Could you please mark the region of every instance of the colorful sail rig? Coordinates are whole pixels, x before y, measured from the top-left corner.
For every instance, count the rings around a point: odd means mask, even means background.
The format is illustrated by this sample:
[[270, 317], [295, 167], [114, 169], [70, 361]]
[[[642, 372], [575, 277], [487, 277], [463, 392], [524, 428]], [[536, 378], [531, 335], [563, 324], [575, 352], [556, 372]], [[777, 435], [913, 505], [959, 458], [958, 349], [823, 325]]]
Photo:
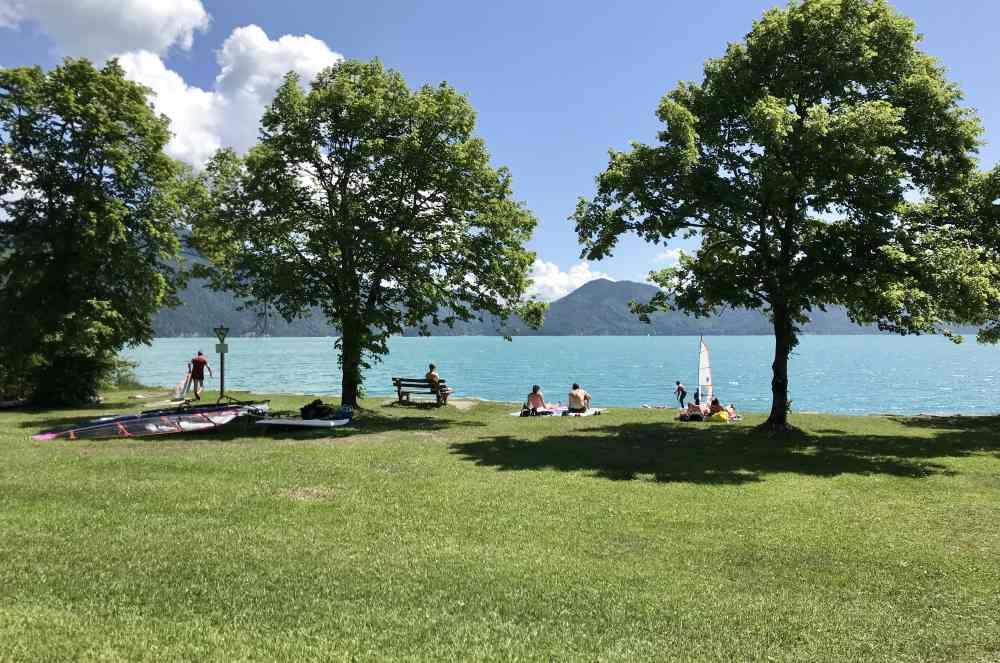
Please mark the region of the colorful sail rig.
[[700, 338], [698, 381], [698, 391], [700, 403], [708, 405], [712, 401], [714, 392], [709, 355], [709, 349], [703, 338]]
[[89, 439], [141, 437], [210, 430], [223, 426], [241, 417], [264, 415], [270, 406], [267, 402], [234, 402], [209, 405], [184, 405], [167, 409], [151, 410], [129, 415], [114, 415], [80, 423], [71, 427], [41, 433], [31, 436], [35, 440], [68, 439]]

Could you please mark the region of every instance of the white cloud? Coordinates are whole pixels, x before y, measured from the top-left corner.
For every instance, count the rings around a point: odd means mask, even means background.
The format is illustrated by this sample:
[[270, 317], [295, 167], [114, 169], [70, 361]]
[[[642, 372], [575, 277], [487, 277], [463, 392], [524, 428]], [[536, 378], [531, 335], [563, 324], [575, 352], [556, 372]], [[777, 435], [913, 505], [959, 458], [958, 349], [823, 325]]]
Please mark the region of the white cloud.
[[0, 0], [0, 27], [15, 28], [22, 23], [35, 23], [54, 40], [60, 53], [77, 57], [87, 57], [100, 62], [115, 53], [143, 50], [162, 54], [174, 45], [186, 50], [191, 47], [195, 32], [207, 30], [211, 19], [200, 0]]
[[201, 165], [222, 145], [221, 137], [225, 115], [225, 101], [221, 95], [188, 85], [177, 73], [166, 68], [158, 55], [145, 51], [120, 55], [120, 62], [128, 77], [150, 87], [155, 95], [154, 105], [158, 111], [168, 116], [172, 122], [170, 128], [174, 135], [167, 147], [168, 154], [192, 164]]
[[535, 296], [544, 301], [552, 301], [568, 294], [587, 282], [601, 278], [610, 279], [608, 275], [602, 272], [592, 270], [587, 262], [582, 262], [572, 266], [566, 271], [562, 271], [556, 263], [544, 261], [536, 258], [530, 274], [532, 285], [527, 292], [528, 296]]
[[171, 119], [171, 129], [176, 135], [167, 148], [167, 153], [200, 167], [219, 146], [231, 146], [242, 152], [254, 143], [258, 133], [260, 116], [287, 72], [294, 71], [307, 83], [321, 70], [342, 60], [343, 56], [331, 50], [323, 41], [307, 35], [297, 36], [286, 35], [272, 41], [258, 25], [235, 28], [217, 53], [217, 61], [220, 69], [211, 91], [187, 85], [177, 73], [167, 68], [158, 56], [146, 51], [123, 54], [118, 58], [130, 78], [151, 88], [155, 94], [154, 105]]
[[674, 249], [668, 248], [655, 256], [654, 261], [658, 263], [666, 264], [668, 266], [674, 266], [678, 264], [682, 253], [682, 249]]
[[166, 149], [169, 154], [200, 167], [219, 146], [231, 146], [242, 152], [254, 144], [261, 114], [288, 70], [297, 72], [307, 83], [321, 70], [344, 59], [315, 37], [286, 35], [272, 41], [261, 27], [250, 25], [234, 29], [216, 53], [219, 72], [210, 90], [188, 85], [179, 74], [168, 68], [160, 57], [172, 47], [190, 48], [196, 32], [207, 30], [211, 18], [200, 0], [0, 0], [0, 28], [16, 28], [25, 23], [36, 24], [55, 41], [57, 52], [72, 56], [85, 56], [99, 62], [116, 55], [129, 77], [153, 89], [155, 107], [171, 119], [171, 129], [175, 136]]

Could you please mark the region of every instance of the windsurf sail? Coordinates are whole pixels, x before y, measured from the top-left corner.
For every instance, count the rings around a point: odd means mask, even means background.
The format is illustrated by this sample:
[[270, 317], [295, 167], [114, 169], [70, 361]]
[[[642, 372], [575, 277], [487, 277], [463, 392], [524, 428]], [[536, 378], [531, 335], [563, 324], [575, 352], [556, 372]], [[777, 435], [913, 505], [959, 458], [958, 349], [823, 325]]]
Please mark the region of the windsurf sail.
[[698, 380], [698, 391], [701, 404], [708, 404], [712, 402], [714, 389], [712, 379], [708, 346], [701, 336], [700, 341], [699, 359]]
[[180, 382], [178, 382], [174, 389], [174, 399], [185, 399], [192, 383], [191, 373], [187, 372]]
[[194, 406], [183, 406], [176, 408], [146, 411], [135, 414], [104, 417], [59, 430], [44, 432], [31, 436], [35, 440], [68, 439], [93, 439], [127, 437], [140, 437], [207, 430], [220, 427], [240, 417], [251, 415], [262, 416], [268, 409], [268, 402], [254, 403], [234, 403]]

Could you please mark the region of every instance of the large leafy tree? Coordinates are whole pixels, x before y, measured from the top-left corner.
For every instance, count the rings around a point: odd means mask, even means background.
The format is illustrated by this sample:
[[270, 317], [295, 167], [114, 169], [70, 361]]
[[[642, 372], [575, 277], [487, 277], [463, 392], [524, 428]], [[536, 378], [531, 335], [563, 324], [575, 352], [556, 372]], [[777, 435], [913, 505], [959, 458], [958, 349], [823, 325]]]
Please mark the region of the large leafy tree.
[[906, 263], [910, 286], [902, 291], [921, 296], [918, 301], [908, 301], [904, 315], [910, 315], [914, 311], [933, 320], [941, 319], [962, 321], [979, 326], [978, 341], [985, 343], [1000, 343], [1000, 165], [991, 171], [972, 173], [963, 184], [936, 195], [927, 197], [904, 208], [905, 223], [901, 225], [898, 238], [905, 248], [898, 253]]
[[474, 136], [474, 112], [467, 100], [446, 84], [410, 91], [400, 75], [377, 62], [346, 61], [320, 73], [305, 92], [294, 74], [289, 74], [262, 118], [261, 139], [244, 160], [230, 151], [219, 152], [208, 166], [206, 211], [195, 229], [195, 243], [215, 264], [214, 283], [271, 306], [288, 319], [316, 307], [338, 328], [343, 402], [356, 406], [364, 366], [387, 351], [387, 337], [409, 326], [449, 323], [488, 312], [505, 320], [516, 310], [538, 324], [542, 306], [522, 303], [533, 254], [523, 248], [537, 221], [512, 198], [508, 170], [492, 168], [482, 140]]
[[[742, 42], [730, 44], [723, 57], [707, 61], [701, 83], [681, 83], [664, 97], [656, 113], [664, 125], [656, 145], [635, 144], [626, 152], [612, 151], [593, 200], [581, 200], [573, 217], [585, 255], [595, 260], [610, 254], [621, 235], [631, 231], [652, 242], [695, 236], [701, 240], [697, 252], [682, 259], [679, 266], [652, 275], [665, 291], [649, 307], [672, 307], [703, 316], [723, 306], [764, 309], [772, 319], [775, 339], [771, 411], [766, 426], [776, 429], [787, 427], [789, 355], [811, 310], [833, 304], [845, 306], [854, 319], [903, 333], [936, 331], [948, 316], [973, 317], [986, 300], [987, 278], [967, 246], [950, 242], [946, 227], [923, 226], [909, 201], [946, 196], [966, 185], [972, 172], [980, 125], [974, 114], [960, 106], [961, 94], [934, 59], [920, 51], [913, 23], [882, 0], [806, 0], [766, 12]], [[924, 252], [942, 244], [952, 249], [951, 295], [966, 302], [960, 307], [937, 307], [928, 280], [918, 274]]]
[[0, 70], [0, 374], [0, 381], [29, 393], [41, 401], [77, 401], [95, 396], [98, 381], [124, 345], [152, 340], [152, 315], [173, 296], [178, 275], [173, 259], [179, 246], [170, 218], [171, 191], [177, 167], [162, 151], [169, 138], [168, 120], [152, 111], [145, 88], [127, 80], [116, 60], [98, 70], [87, 61], [70, 59], [47, 73], [36, 67]]

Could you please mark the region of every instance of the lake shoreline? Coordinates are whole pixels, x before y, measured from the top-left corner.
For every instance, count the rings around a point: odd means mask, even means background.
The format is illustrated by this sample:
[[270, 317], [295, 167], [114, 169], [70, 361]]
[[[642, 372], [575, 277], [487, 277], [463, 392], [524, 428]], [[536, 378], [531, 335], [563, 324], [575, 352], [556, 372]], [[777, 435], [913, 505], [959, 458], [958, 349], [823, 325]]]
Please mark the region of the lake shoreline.
[[[923, 412], [915, 413], [893, 412], [864, 413], [854, 414], [810, 410], [790, 413], [790, 417], [801, 416], [865, 417], [882, 418], [930, 419], [969, 418], [991, 418], [1000, 416], [1000, 411], [968, 414], [960, 412]], [[237, 394], [242, 398], [253, 399], [261, 396], [274, 394], [284, 397], [301, 397], [309, 399], [329, 397], [341, 398], [340, 392], [322, 393], [288, 392], [274, 391], [267, 394], [260, 394], [243, 390], [230, 390], [229, 394]], [[454, 405], [456, 401], [506, 405], [518, 408], [523, 404], [524, 400], [491, 399], [477, 396], [455, 394], [449, 397], [449, 405]], [[643, 404], [637, 405], [604, 405], [598, 402], [595, 407], [619, 410], [679, 412], [681, 408], [673, 406]], [[172, 386], [143, 385], [139, 392], [128, 397], [137, 400], [155, 397], [162, 397], [162, 394], [142, 394], [147, 391], [173, 390]], [[391, 393], [369, 393], [362, 400], [382, 399], [384, 405], [396, 402], [396, 396]], [[768, 410], [737, 409], [741, 414], [766, 415]], [[415, 400], [413, 404], [424, 403], [432, 403], [433, 399], [425, 401]]]
[[[457, 395], [520, 405], [534, 384], [539, 384], [547, 400], [566, 402], [571, 383], [578, 383], [593, 395], [595, 405], [606, 407], [675, 406], [674, 382], [686, 384], [690, 400], [697, 387], [699, 336], [516, 337], [511, 343], [497, 337], [460, 336], [415, 338], [392, 337], [387, 354], [365, 371], [363, 382], [371, 396], [391, 396], [393, 377], [422, 377], [432, 362]], [[993, 397], [1000, 382], [1000, 348], [969, 343], [957, 346], [941, 338], [874, 335], [804, 335], [792, 358], [789, 371], [792, 412], [811, 411], [850, 415], [897, 413], [901, 416], [947, 413], [958, 408], [964, 415], [994, 414], [1000, 405]], [[227, 389], [266, 393], [334, 395], [340, 392], [341, 376], [332, 342], [322, 337], [284, 338], [230, 338], [225, 363]], [[774, 339], [764, 336], [704, 336], [710, 350], [715, 393], [723, 404], [733, 403], [740, 412], [769, 412], [771, 404], [770, 386]], [[218, 356], [213, 353], [215, 339], [160, 338], [150, 346], [128, 350], [122, 355], [139, 363], [135, 373], [139, 383], [172, 387], [183, 379], [188, 361], [198, 349], [206, 352], [215, 376], [207, 386], [218, 386]], [[969, 394], [983, 394], [981, 399], [969, 399]]]

